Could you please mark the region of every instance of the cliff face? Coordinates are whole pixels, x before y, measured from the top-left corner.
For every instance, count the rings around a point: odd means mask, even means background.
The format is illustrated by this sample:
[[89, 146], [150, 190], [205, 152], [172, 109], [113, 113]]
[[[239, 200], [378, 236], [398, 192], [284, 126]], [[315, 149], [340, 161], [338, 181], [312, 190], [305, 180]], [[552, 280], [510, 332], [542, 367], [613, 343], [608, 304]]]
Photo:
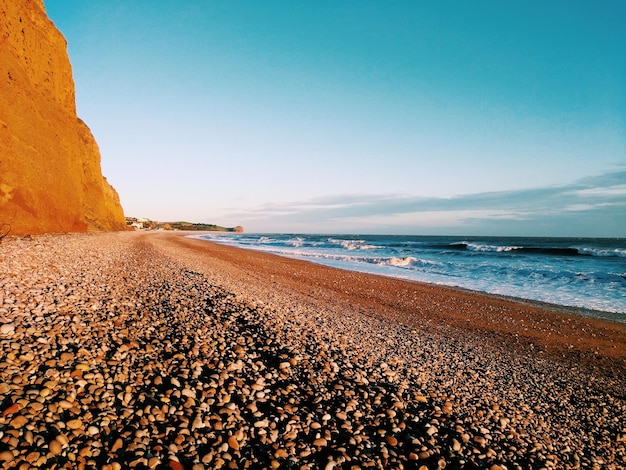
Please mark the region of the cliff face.
[[76, 115], [73, 77], [64, 38], [47, 16], [42, 0], [0, 0], [0, 224], [7, 223], [11, 225], [13, 234], [99, 230], [125, 230], [125, 221], [118, 195], [101, 174], [99, 150], [90, 130]]

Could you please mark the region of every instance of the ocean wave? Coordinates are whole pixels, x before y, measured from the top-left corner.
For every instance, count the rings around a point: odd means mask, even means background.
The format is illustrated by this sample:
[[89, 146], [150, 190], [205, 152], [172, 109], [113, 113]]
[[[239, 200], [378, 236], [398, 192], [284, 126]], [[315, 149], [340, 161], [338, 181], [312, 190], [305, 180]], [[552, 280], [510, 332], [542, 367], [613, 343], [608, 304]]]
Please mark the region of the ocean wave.
[[363, 258], [364, 261], [382, 266], [387, 266], [403, 268], [420, 267], [430, 267], [441, 266], [444, 264], [437, 262], [408, 256], [406, 257], [395, 257]]
[[546, 246], [501, 245], [483, 244], [465, 241], [450, 243], [447, 247], [452, 249], [478, 252], [511, 253], [534, 254], [543, 255], [566, 256], [585, 256], [608, 257], [626, 257], [626, 250], [619, 248], [610, 248], [574, 247], [570, 246], [566, 247]]
[[413, 265], [417, 260], [416, 258], [412, 257], [404, 257], [400, 258], [396, 257], [393, 257], [388, 260], [384, 263], [392, 266], [401, 267], [407, 267]]
[[220, 242], [341, 268], [445, 285], [452, 285], [480, 291], [610, 312], [613, 319], [626, 322], [626, 303], [623, 295], [626, 277], [623, 261], [626, 256], [626, 243], [622, 240], [537, 238], [463, 237], [388, 237], [337, 235], [268, 234], [231, 235], [202, 236]]
[[368, 245], [365, 240], [357, 240], [335, 239], [331, 238], [328, 240], [330, 244], [341, 246], [344, 249], [349, 251], [364, 250], [373, 250], [381, 247], [373, 245]]
[[626, 249], [618, 248], [604, 248], [586, 247], [578, 248], [579, 254], [583, 255], [599, 257], [626, 257]]
[[290, 246], [296, 248], [302, 247], [304, 244], [304, 239], [301, 237], [295, 237], [295, 238], [284, 241], [285, 245]]
[[302, 259], [338, 261], [345, 263], [349, 263], [366, 264], [402, 268], [434, 267], [443, 265], [443, 263], [434, 261], [416, 258], [411, 256], [403, 257], [385, 257], [363, 256], [338, 253], [318, 252], [313, 252], [289, 248], [267, 247], [258, 246], [257, 249], [284, 256], [295, 257]]
[[452, 243], [447, 246], [457, 249], [480, 252], [507, 252], [519, 250], [525, 248], [521, 246], [508, 246], [494, 245], [482, 244], [471, 242], [463, 241], [459, 242]]

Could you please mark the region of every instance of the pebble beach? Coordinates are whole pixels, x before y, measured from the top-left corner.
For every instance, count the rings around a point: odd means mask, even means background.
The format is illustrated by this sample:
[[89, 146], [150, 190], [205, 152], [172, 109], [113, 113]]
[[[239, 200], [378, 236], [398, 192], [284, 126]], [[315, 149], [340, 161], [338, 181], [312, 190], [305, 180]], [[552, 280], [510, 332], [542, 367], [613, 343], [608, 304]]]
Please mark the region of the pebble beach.
[[458, 290], [345, 271], [187, 238], [176, 232], [121, 232], [5, 238], [0, 244], [0, 468], [195, 469], [319, 469], [430, 469], [479, 468], [492, 469], [577, 468], [618, 469], [626, 467], [626, 325], [587, 318], [552, 306], [525, 303]]

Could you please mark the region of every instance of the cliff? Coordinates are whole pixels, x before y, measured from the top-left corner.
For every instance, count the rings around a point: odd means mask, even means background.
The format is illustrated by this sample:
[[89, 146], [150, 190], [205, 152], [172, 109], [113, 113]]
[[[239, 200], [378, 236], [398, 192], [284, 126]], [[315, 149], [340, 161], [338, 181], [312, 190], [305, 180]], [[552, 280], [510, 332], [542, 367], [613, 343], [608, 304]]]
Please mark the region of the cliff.
[[16, 235], [57, 232], [125, 229], [125, 219], [118, 195], [102, 175], [98, 147], [89, 129], [76, 115], [74, 84], [65, 39], [47, 16], [42, 0], [0, 0], [0, 224], [7, 223], [12, 227], [11, 233]]

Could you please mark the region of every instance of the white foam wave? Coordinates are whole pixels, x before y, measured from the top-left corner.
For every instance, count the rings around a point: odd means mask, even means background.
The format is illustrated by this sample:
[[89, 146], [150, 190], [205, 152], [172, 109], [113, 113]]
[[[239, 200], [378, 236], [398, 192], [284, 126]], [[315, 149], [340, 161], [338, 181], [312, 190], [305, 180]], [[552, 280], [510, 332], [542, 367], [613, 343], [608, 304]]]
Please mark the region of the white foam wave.
[[403, 268], [420, 267], [436, 266], [440, 266], [443, 264], [434, 261], [416, 258], [411, 256], [405, 257], [399, 257], [377, 258], [366, 258], [367, 261], [373, 264], [377, 264], [383, 266], [387, 266]]
[[302, 247], [304, 244], [304, 239], [300, 237], [296, 237], [296, 238], [289, 240], [285, 241], [285, 243], [287, 246], [291, 246], [297, 248]]
[[410, 266], [415, 263], [417, 259], [413, 257], [404, 257], [400, 258], [396, 257], [391, 257], [387, 262], [388, 265], [400, 267], [406, 267]]
[[461, 242], [455, 245], [465, 245], [469, 251], [484, 252], [508, 252], [521, 249], [524, 247], [520, 246], [508, 246], [492, 245], [482, 244], [467, 242]]
[[340, 246], [344, 249], [349, 251], [364, 250], [371, 250], [376, 249], [381, 247], [372, 245], [368, 245], [365, 240], [357, 240], [335, 239], [329, 239], [329, 243]]
[[586, 255], [592, 256], [603, 257], [626, 257], [626, 249], [618, 248], [600, 248], [586, 247], [578, 248], [579, 253]]

